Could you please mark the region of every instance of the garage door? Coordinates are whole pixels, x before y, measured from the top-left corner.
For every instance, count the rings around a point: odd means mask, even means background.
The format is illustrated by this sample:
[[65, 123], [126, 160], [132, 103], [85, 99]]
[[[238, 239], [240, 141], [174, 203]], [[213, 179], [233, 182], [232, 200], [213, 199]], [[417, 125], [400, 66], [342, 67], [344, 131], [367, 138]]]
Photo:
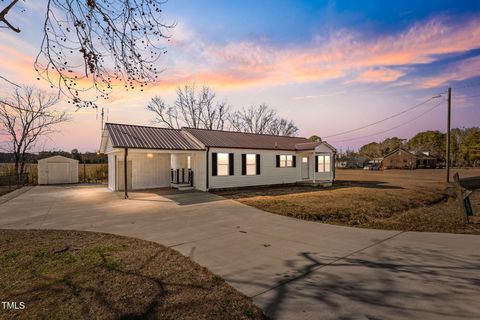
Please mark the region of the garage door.
[[69, 167], [69, 163], [48, 163], [48, 182], [49, 184], [53, 184], [70, 183]]

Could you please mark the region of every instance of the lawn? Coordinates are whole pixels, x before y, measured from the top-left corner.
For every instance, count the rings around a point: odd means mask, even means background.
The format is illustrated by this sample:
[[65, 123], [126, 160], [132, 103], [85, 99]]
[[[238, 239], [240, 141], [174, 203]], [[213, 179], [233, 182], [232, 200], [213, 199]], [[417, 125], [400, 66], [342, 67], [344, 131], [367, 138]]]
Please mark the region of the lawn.
[[[480, 224], [465, 225], [463, 215], [459, 212], [456, 200], [448, 196], [445, 192], [445, 170], [397, 170], [375, 171], [353, 170], [337, 170], [337, 180], [331, 188], [316, 188], [305, 186], [273, 187], [231, 191], [219, 191], [218, 194], [234, 199], [242, 203], [270, 212], [307, 220], [358, 227], [414, 231], [423, 231], [480, 234]], [[480, 176], [480, 169], [459, 169], [460, 177]], [[473, 206], [477, 216], [480, 212], [480, 193], [478, 189], [472, 196]]]
[[150, 319], [260, 319], [264, 318], [261, 310], [253, 304], [251, 300], [234, 289], [217, 276], [173, 250], [152, 242], [106, 234], [74, 231], [36, 230], [0, 230], [0, 300], [6, 301], [25, 302], [25, 310], [0, 310], [0, 318], [5, 319]]

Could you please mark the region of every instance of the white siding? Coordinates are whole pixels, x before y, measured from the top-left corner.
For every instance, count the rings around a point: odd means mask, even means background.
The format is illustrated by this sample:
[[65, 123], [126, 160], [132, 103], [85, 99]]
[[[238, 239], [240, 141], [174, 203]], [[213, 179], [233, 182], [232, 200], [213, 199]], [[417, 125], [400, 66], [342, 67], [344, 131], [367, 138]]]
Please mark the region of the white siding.
[[107, 143], [105, 153], [108, 153], [106, 154], [113, 152], [114, 150], [112, 146], [111, 140], [109, 137]]
[[192, 154], [192, 166], [194, 185], [195, 188], [202, 191], [206, 191], [206, 152], [197, 152]]
[[[269, 150], [241, 149], [215, 148], [211, 148], [209, 156], [209, 189], [222, 188], [237, 187], [261, 185], [279, 184], [294, 183], [301, 180], [301, 170], [300, 159], [297, 154], [296, 162], [296, 167], [290, 168], [276, 168], [276, 155], [287, 154], [296, 155], [295, 151]], [[211, 167], [211, 153], [234, 153], [234, 176], [212, 176]], [[241, 174], [241, 154], [246, 153], [260, 154], [260, 175], [255, 175], [249, 176]]]
[[109, 154], [108, 155], [108, 188], [113, 191], [115, 191], [116, 190], [115, 185], [115, 179], [116, 175], [115, 171], [116, 167], [115, 162], [115, 157], [116, 155], [112, 153], [111, 153]]
[[[152, 154], [129, 152], [128, 159], [132, 161], [132, 186], [133, 190], [140, 189], [157, 188], [170, 186], [170, 155], [166, 154], [152, 153]], [[151, 154], [151, 157], [147, 156]]]

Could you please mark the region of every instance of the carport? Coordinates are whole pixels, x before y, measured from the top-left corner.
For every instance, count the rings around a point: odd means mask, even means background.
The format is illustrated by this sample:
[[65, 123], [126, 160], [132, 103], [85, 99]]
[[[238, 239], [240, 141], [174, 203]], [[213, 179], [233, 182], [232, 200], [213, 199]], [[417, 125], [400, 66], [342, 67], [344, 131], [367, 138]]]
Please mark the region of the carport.
[[194, 180], [194, 172], [201, 172], [205, 170], [204, 147], [187, 138], [180, 130], [159, 128], [145, 127], [106, 123], [103, 133], [100, 152], [108, 154], [108, 188], [113, 191], [123, 191], [128, 199], [128, 191], [170, 187], [192, 187], [200, 190], [205, 182], [202, 174], [198, 174]]

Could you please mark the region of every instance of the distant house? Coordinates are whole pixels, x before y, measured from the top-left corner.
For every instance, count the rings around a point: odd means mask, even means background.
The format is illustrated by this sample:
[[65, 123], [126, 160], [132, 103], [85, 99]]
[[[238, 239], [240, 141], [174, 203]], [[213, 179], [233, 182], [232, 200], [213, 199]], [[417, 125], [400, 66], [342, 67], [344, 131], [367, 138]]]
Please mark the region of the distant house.
[[257, 134], [189, 128], [175, 129], [108, 123], [104, 127], [100, 151], [108, 155], [108, 185], [111, 190], [133, 190], [166, 187], [173, 187], [181, 189], [192, 188], [204, 191], [216, 189], [295, 183], [308, 183], [330, 185], [334, 178], [334, 169], [335, 149], [326, 142], [312, 142], [306, 138]]
[[384, 157], [381, 165], [382, 169], [406, 169], [429, 168], [435, 168], [437, 165], [437, 159], [429, 155], [428, 153], [419, 151], [409, 151], [403, 148], [398, 148]]
[[350, 169], [362, 168], [369, 162], [369, 158], [365, 156], [352, 156], [350, 157], [346, 156], [342, 156], [335, 161], [335, 164], [337, 168]]

